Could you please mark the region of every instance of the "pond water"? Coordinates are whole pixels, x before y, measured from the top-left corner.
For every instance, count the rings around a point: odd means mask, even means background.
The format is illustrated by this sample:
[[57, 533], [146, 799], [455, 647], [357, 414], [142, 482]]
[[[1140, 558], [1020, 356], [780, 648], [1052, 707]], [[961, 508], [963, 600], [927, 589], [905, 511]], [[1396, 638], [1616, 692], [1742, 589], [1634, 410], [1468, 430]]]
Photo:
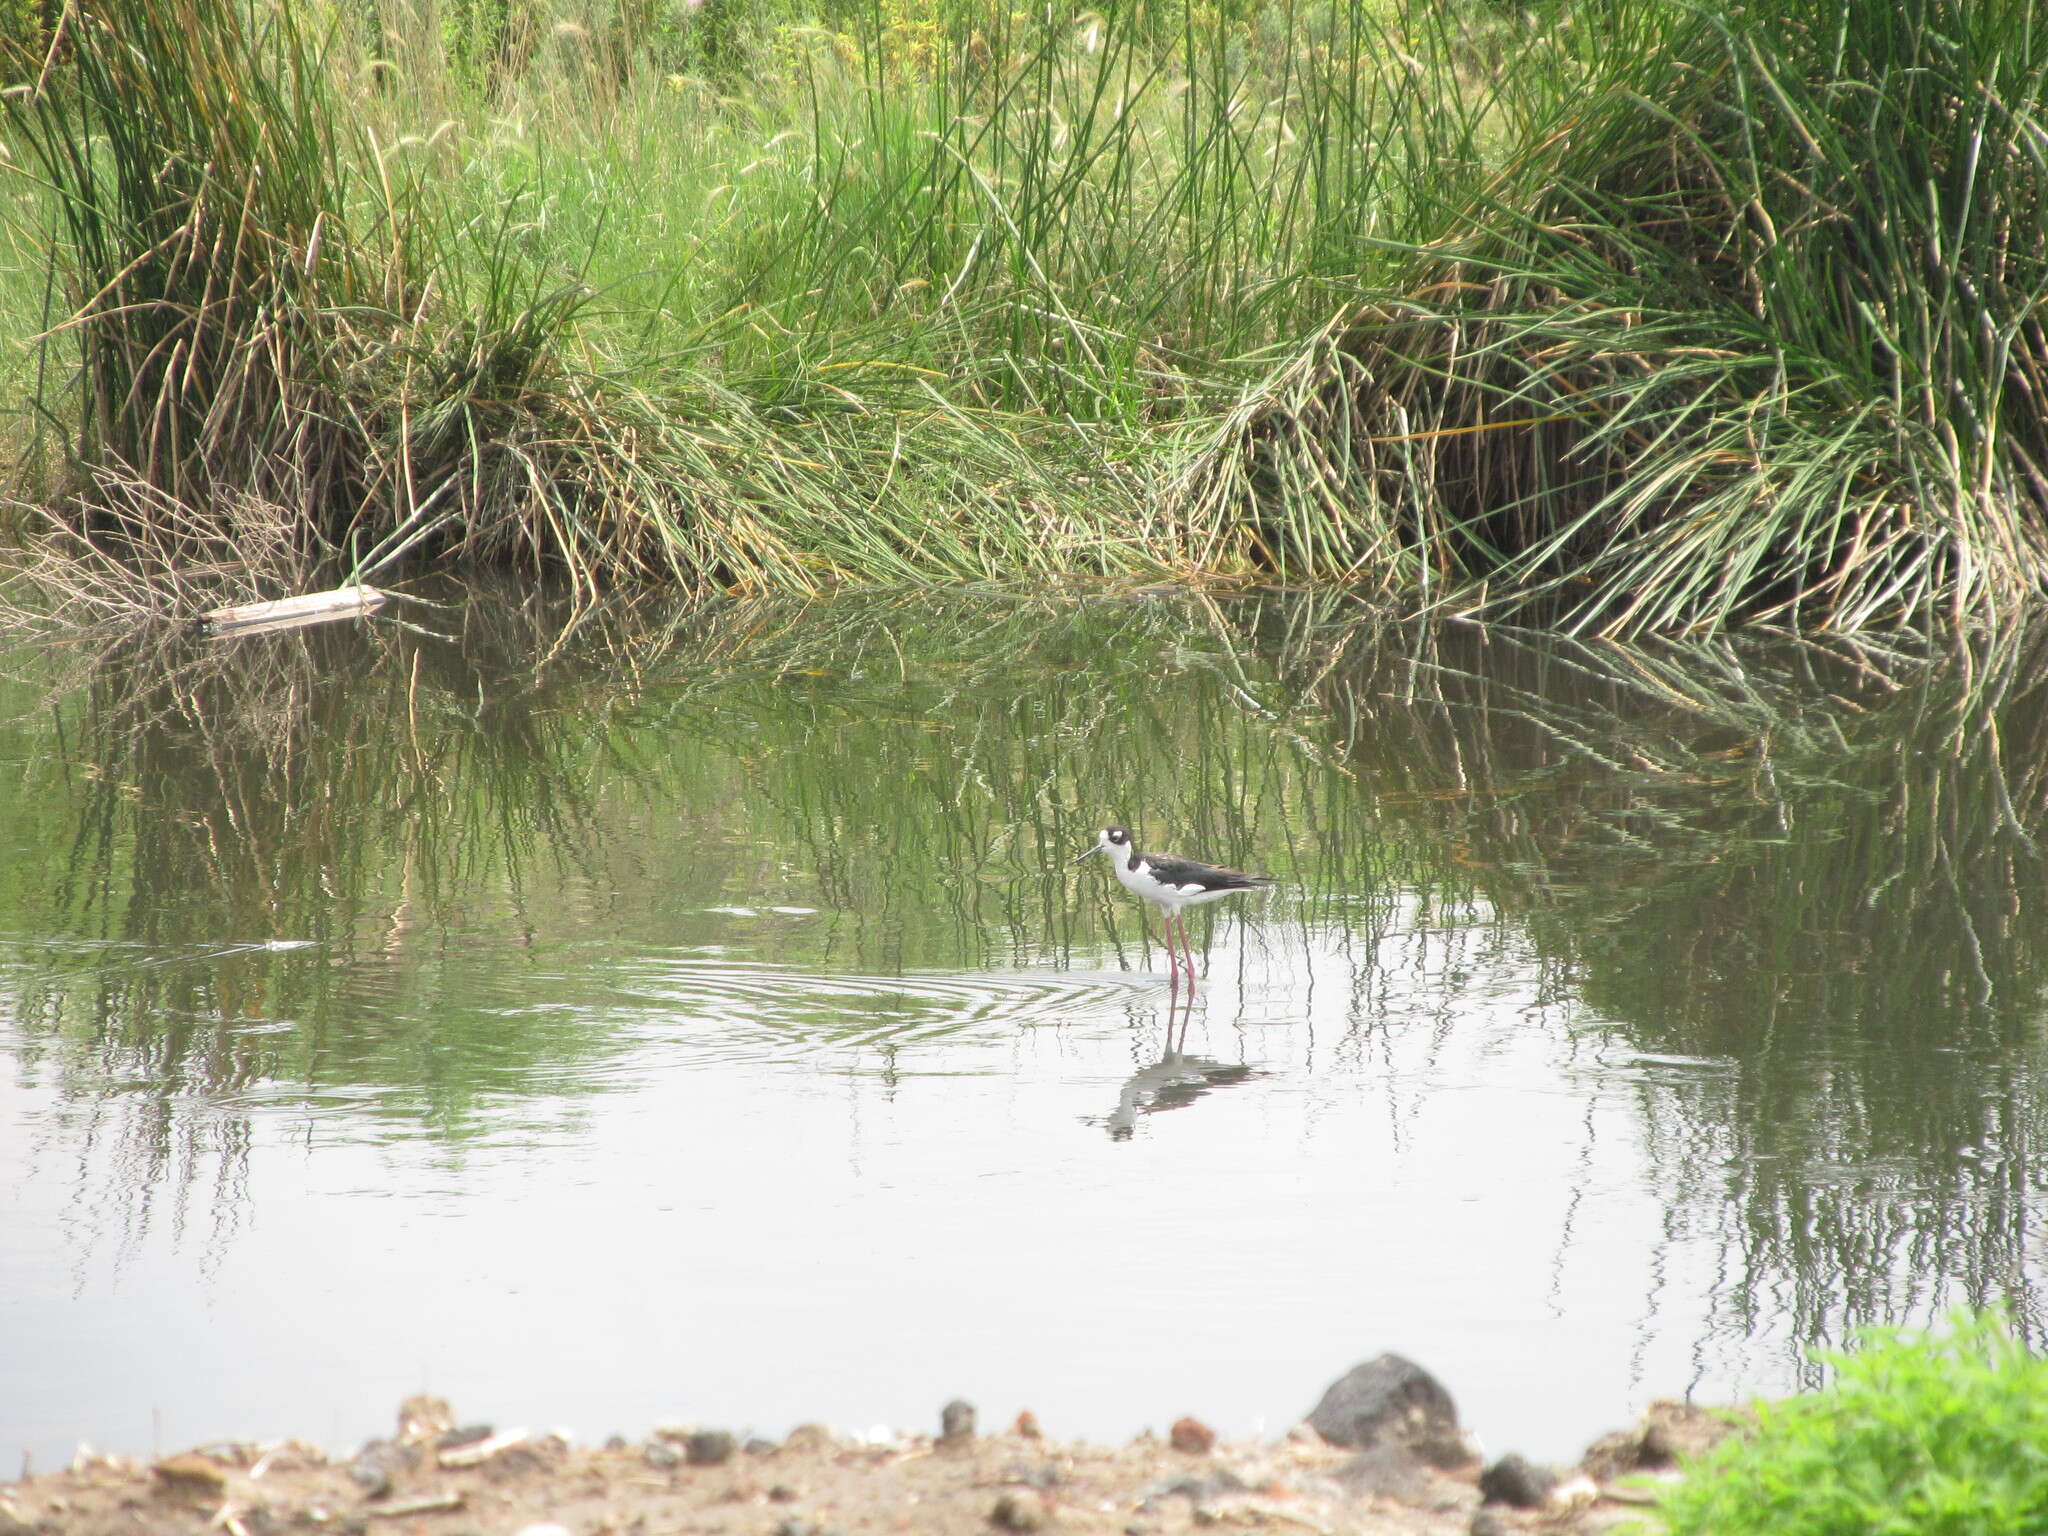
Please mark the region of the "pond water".
[[[1659, 1395], [1715, 1401], [1815, 1382], [1811, 1353], [1868, 1322], [1932, 1323], [1956, 1302], [2001, 1303], [2037, 1338], [2045, 1277], [2042, 818], [2048, 803], [2048, 654], [2022, 636], [1957, 656], [1761, 640], [1631, 650], [1468, 626], [1394, 627], [1319, 599], [977, 595], [571, 611], [523, 592], [493, 592], [299, 634], [16, 649], [0, 714], [0, 1451], [62, 1461], [79, 1441], [132, 1453], [294, 1433], [340, 1449], [386, 1428], [401, 1396], [438, 1391], [465, 1417], [601, 1436], [683, 1419], [777, 1434], [800, 1421], [925, 1428], [956, 1394], [997, 1424], [1028, 1405], [1054, 1435], [1120, 1438], [1193, 1412], [1230, 1435], [1283, 1430], [1351, 1363], [1392, 1348], [1435, 1370], [1487, 1447], [1564, 1459]], [[1273, 892], [1196, 912], [1197, 987], [1171, 992], [1155, 919], [1080, 852], [1111, 819], [1155, 845], [1274, 875]]]

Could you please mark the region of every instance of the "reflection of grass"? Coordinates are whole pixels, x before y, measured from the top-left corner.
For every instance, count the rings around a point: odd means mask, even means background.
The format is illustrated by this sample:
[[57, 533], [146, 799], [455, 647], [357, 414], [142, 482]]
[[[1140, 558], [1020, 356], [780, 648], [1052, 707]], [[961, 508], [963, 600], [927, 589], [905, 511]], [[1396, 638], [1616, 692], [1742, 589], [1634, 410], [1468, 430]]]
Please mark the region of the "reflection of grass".
[[[301, 635], [116, 650], [20, 735], [26, 855], [0, 866], [0, 926], [74, 946], [63, 962], [16, 972], [20, 1046], [98, 1113], [133, 1106], [140, 1167], [193, 1129], [185, 1103], [326, 1093], [451, 1143], [585, 1089], [617, 1043], [611, 961], [722, 946], [796, 970], [881, 975], [1143, 957], [1143, 915], [1097, 873], [1068, 866], [1105, 819], [1129, 820], [1152, 840], [1281, 876], [1273, 902], [1224, 921], [1342, 927], [1369, 972], [1400, 887], [1417, 896], [1406, 921], [1449, 928], [1493, 920], [1532, 935], [1547, 992], [1582, 995], [1630, 1050], [1678, 1062], [1639, 1085], [1643, 1138], [1676, 1222], [1727, 1250], [1726, 1326], [1784, 1325], [1805, 1340], [1921, 1304], [1941, 1280], [1984, 1300], [2023, 1291], [2039, 1203], [2034, 1154], [2048, 1133], [2031, 1008], [2048, 970], [2048, 934], [2026, 900], [2048, 788], [2040, 653], [2018, 639], [1982, 643], [1965, 666], [1907, 651], [1729, 643], [1630, 650], [1480, 629], [1383, 626], [1332, 599], [1013, 595], [558, 607], [507, 588], [453, 608]], [[772, 954], [706, 908], [784, 903], [819, 910], [776, 928]], [[838, 1006], [786, 1009], [810, 1042], [856, 1039], [872, 1021]], [[213, 953], [273, 938], [319, 941], [309, 951]], [[1380, 1022], [1363, 1002], [1346, 1022], [1363, 1034]], [[2033, 1301], [2011, 1294], [2018, 1325], [2034, 1327]]]
[[[605, 1046], [604, 1035], [555, 1010], [505, 1016], [495, 995], [518, 956], [584, 936], [650, 948], [713, 939], [704, 906], [790, 901], [824, 910], [781, 936], [778, 960], [864, 973], [990, 965], [1139, 940], [1138, 913], [1065, 877], [1066, 861], [1111, 814], [1246, 862], [1287, 864], [1283, 837], [1305, 795], [1322, 798], [1320, 846], [1324, 878], [1369, 884], [1370, 809], [1340, 774], [1305, 787], [1293, 754], [1230, 696], [1242, 675], [1269, 691], [1217, 612], [1169, 600], [1070, 605], [990, 594], [963, 601], [583, 606], [486, 599], [387, 623], [238, 642], [116, 647], [53, 705], [64, 756], [88, 771], [30, 781], [23, 800], [46, 833], [41, 860], [0, 876], [15, 927], [118, 945], [35, 971], [25, 1012], [71, 1043], [79, 1070], [227, 1091], [260, 1080], [383, 1085], [380, 1104], [458, 1132], [479, 1094], [504, 1092]], [[211, 953], [273, 938], [317, 941], [312, 951]], [[240, 1030], [243, 1019], [290, 1021], [280, 1031]]]
[[2040, 1530], [2048, 1501], [2048, 1363], [2013, 1340], [1993, 1318], [1958, 1318], [1943, 1338], [1876, 1334], [1839, 1359], [1837, 1377], [1823, 1392], [1757, 1407], [1754, 1432], [1726, 1440], [1660, 1502], [1669, 1536], [1869, 1536], [1890, 1532], [1929, 1536], [2023, 1536]]
[[[475, 1094], [507, 1083], [504, 1044], [526, 1039], [525, 1067], [556, 1048], [537, 1036], [554, 1018], [445, 1049], [418, 1039], [395, 1044], [347, 1005], [352, 988], [410, 974], [407, 950], [443, 944], [464, 903], [516, 912], [533, 882], [536, 858], [572, 863], [583, 852], [590, 772], [574, 735], [514, 707], [480, 730], [469, 723], [494, 709], [484, 678], [397, 630], [360, 628], [245, 643], [190, 642], [169, 652], [126, 646], [100, 659], [84, 686], [52, 703], [64, 755], [84, 768], [71, 785], [41, 784], [69, 825], [69, 845], [34, 885], [14, 891], [15, 927], [105, 941], [86, 963], [40, 969], [29, 984], [24, 1013], [54, 1023], [77, 1062], [109, 1071], [132, 1052], [135, 1076], [168, 1092], [237, 1090], [259, 1079], [311, 1084], [398, 1081], [418, 1087], [427, 1117], [454, 1127]], [[273, 939], [315, 941], [317, 949], [284, 953], [211, 951]], [[289, 1031], [243, 1029], [242, 1020], [292, 1020]], [[441, 1028], [479, 1027], [456, 1011]]]
[[2034, 1155], [2048, 1134], [2036, 1007], [2048, 973], [2048, 934], [2024, 892], [2040, 880], [2037, 838], [2048, 803], [2048, 663], [2038, 641], [2008, 635], [1951, 658], [1872, 649], [1724, 643], [1628, 651], [1479, 630], [1445, 630], [1400, 647], [1372, 630], [1300, 659], [1320, 669], [1319, 695], [1394, 813], [1456, 852], [1493, 903], [1522, 923], [1565, 982], [1614, 1023], [1618, 1040], [1649, 1057], [1727, 1064], [1729, 1071], [1670, 1069], [1637, 1088], [1649, 1151], [1688, 1229], [1727, 1248], [1721, 1303], [1736, 1334], [1783, 1324], [1799, 1339], [1839, 1338], [1843, 1322], [1882, 1320], [1926, 1304], [1944, 1283], [1979, 1303], [2005, 1296], [2029, 1331], [2041, 1325], [2024, 1283], [2039, 1194]]
[[[1224, 679], [1267, 676], [1213, 611], [1162, 600], [1078, 606], [987, 594], [964, 601], [555, 606], [505, 588], [445, 610], [401, 609], [413, 627], [384, 622], [226, 642], [123, 643], [15, 728], [27, 763], [12, 818], [38, 829], [33, 855], [0, 864], [0, 930], [51, 936], [58, 954], [9, 978], [24, 1068], [62, 1085], [70, 1123], [111, 1158], [104, 1227], [138, 1241], [161, 1202], [212, 1202], [216, 1223], [234, 1221], [258, 1106], [381, 1123], [380, 1135], [433, 1135], [457, 1156], [472, 1138], [561, 1114], [563, 1100], [602, 1089], [606, 1056], [623, 1049], [611, 956], [657, 966], [662, 951], [734, 940], [703, 907], [789, 902], [822, 910], [778, 931], [774, 959], [795, 969], [872, 974], [996, 965], [1141, 943], [1138, 915], [1116, 896], [1067, 877], [1067, 861], [1113, 809], [1249, 861], [1285, 856], [1280, 831], [1312, 802], [1311, 825], [1328, 829], [1320, 877], [1369, 885], [1370, 806], [1340, 774], [1304, 779], [1295, 757], [1231, 701]], [[787, 1005], [755, 1023], [816, 1045], [870, 1038], [874, 1013], [826, 987], [815, 1007]], [[317, 942], [286, 954], [221, 948], [276, 938]]]

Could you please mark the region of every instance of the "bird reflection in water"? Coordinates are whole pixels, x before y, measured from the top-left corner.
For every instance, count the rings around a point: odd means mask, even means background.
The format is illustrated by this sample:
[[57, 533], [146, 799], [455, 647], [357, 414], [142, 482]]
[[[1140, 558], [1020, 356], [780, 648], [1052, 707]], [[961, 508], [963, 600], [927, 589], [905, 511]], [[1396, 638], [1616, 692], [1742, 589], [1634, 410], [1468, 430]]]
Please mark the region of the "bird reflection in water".
[[1187, 1031], [1193, 1009], [1193, 985], [1183, 991], [1177, 987], [1170, 991], [1163, 1052], [1159, 1060], [1140, 1068], [1127, 1079], [1111, 1114], [1089, 1122], [1105, 1125], [1114, 1141], [1131, 1139], [1140, 1116], [1187, 1106], [1213, 1089], [1239, 1084], [1260, 1074], [1247, 1064], [1233, 1064], [1185, 1053]]

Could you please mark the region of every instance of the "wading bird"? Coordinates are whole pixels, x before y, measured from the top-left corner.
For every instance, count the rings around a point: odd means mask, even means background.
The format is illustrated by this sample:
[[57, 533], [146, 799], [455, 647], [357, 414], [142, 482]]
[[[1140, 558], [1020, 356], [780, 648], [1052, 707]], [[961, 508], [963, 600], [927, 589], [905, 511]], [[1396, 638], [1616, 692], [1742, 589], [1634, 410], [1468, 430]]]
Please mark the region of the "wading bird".
[[[1128, 891], [1161, 907], [1173, 979], [1177, 986], [1180, 963], [1184, 958], [1191, 986], [1194, 980], [1193, 958], [1182, 915], [1185, 908], [1272, 885], [1270, 879], [1167, 854], [1139, 852], [1126, 828], [1114, 825], [1100, 830], [1096, 844], [1077, 856], [1074, 863], [1100, 852], [1109, 854], [1117, 880]], [[1179, 931], [1179, 948], [1174, 947], [1176, 927]]]

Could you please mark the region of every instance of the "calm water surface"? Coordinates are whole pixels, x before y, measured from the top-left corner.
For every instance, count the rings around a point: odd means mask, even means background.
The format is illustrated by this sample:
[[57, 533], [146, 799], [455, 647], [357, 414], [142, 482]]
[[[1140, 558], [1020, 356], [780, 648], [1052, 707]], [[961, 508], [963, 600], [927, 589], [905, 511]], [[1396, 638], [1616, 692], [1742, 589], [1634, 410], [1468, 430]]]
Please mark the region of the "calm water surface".
[[[1119, 1437], [1195, 1412], [1232, 1434], [1280, 1430], [1355, 1360], [1392, 1347], [1432, 1367], [1490, 1448], [1563, 1458], [1655, 1397], [1782, 1391], [1817, 1379], [1807, 1353], [1865, 1322], [1928, 1322], [1956, 1301], [2005, 1301], [2030, 1337], [2041, 1333], [2044, 930], [2038, 838], [2048, 798], [2048, 654], [2015, 640], [1960, 658], [1761, 642], [1629, 651], [1473, 628], [1401, 629], [1306, 600], [927, 598], [570, 614], [515, 593], [307, 634], [13, 652], [0, 739], [0, 1446], [59, 1461], [81, 1440], [131, 1453], [292, 1432], [339, 1447], [384, 1429], [400, 1396], [439, 1391], [466, 1417], [601, 1435], [683, 1418], [777, 1433], [802, 1420], [923, 1427], [957, 1394], [994, 1423], [1029, 1405], [1055, 1434]], [[1177, 1009], [1151, 921], [1082, 850], [1109, 818], [1160, 845], [1275, 874], [1273, 894], [1194, 916], [1202, 982]]]

